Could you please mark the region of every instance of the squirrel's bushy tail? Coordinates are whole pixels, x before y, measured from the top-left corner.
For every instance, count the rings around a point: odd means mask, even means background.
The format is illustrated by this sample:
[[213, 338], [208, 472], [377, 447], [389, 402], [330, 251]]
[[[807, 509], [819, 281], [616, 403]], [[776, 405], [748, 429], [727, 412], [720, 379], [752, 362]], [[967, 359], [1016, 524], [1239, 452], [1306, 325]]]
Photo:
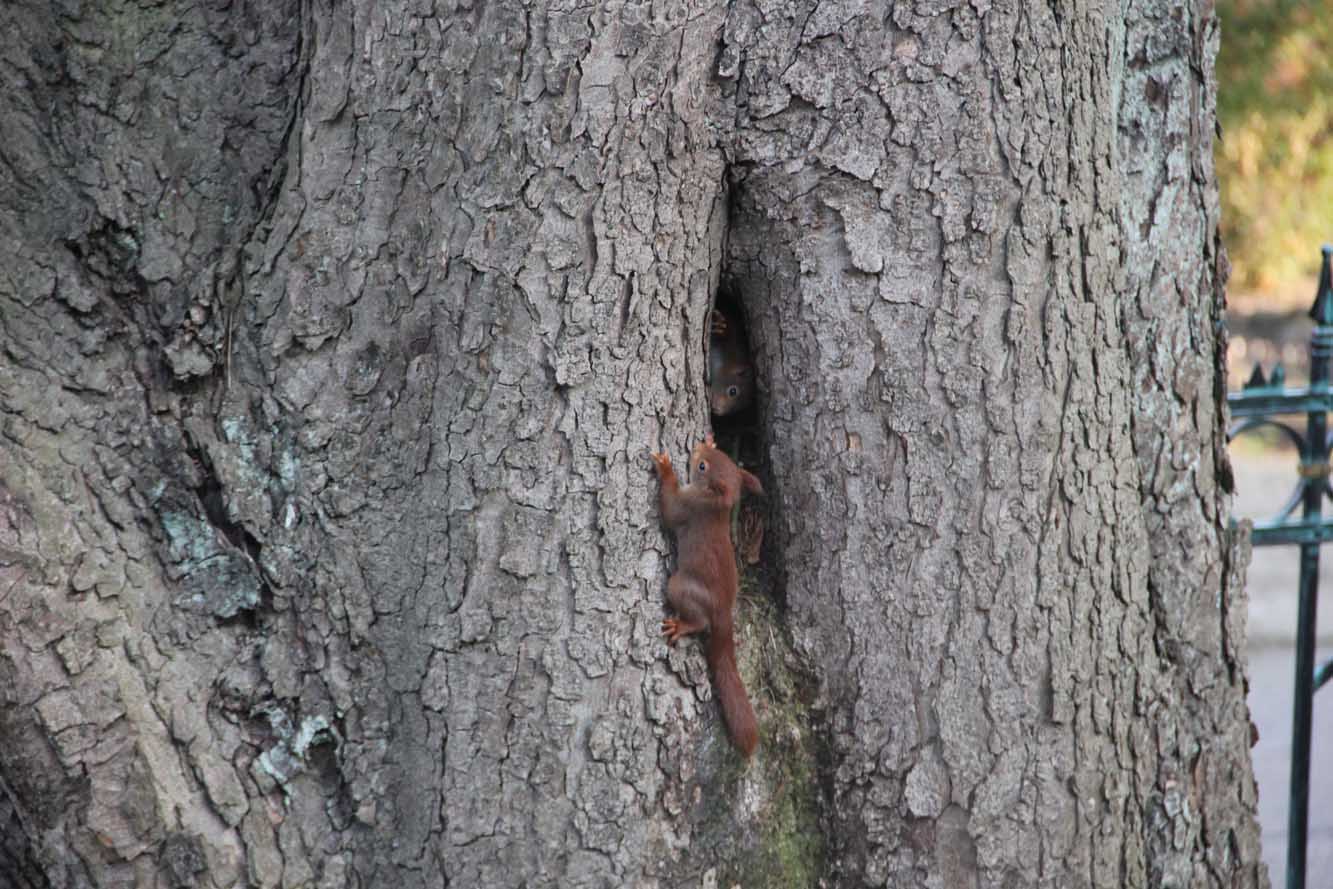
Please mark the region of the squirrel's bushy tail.
[[711, 629], [707, 651], [707, 659], [712, 672], [714, 689], [719, 700], [727, 728], [734, 745], [747, 758], [751, 756], [757, 744], [758, 735], [756, 718], [737, 669], [732, 628], [715, 626]]

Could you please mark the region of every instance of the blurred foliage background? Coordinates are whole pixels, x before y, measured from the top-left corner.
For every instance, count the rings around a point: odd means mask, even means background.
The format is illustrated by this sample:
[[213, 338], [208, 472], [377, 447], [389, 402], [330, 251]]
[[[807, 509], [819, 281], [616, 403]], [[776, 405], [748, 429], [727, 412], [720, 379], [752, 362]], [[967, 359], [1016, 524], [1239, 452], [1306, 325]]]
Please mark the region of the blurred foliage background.
[[1217, 0], [1222, 29], [1217, 71], [1219, 86], [1218, 113], [1222, 136], [1215, 149], [1222, 204], [1222, 234], [1233, 266], [1228, 298], [1233, 308], [1273, 310], [1307, 308], [1313, 296], [1322, 243], [1333, 242], [1333, 3], [1328, 0]]

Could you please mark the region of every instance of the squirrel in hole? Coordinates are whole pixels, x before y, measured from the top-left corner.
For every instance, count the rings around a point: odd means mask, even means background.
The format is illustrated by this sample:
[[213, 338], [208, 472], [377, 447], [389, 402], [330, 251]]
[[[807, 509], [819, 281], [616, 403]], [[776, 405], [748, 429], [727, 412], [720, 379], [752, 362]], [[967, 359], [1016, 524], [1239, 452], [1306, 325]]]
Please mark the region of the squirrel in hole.
[[672, 647], [683, 636], [707, 631], [708, 639], [705, 650], [715, 690], [730, 737], [742, 756], [751, 757], [758, 741], [757, 721], [736, 666], [732, 613], [738, 586], [738, 576], [730, 533], [730, 516], [743, 491], [758, 495], [763, 493], [760, 481], [717, 448], [711, 434], [690, 453], [690, 484], [680, 487], [668, 454], [652, 453], [660, 485], [660, 506], [664, 524], [676, 534], [679, 564], [667, 584], [667, 599], [676, 616], [662, 621], [662, 631]]
[[742, 331], [726, 314], [715, 308], [710, 317], [709, 358], [709, 399], [712, 415], [725, 416], [743, 410], [752, 402], [755, 388], [754, 369]]

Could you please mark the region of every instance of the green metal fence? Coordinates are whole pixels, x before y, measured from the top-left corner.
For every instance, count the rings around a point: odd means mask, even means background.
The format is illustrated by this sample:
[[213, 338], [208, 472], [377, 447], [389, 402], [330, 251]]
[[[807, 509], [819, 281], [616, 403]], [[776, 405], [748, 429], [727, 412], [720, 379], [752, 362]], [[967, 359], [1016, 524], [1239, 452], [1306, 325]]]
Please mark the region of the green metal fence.
[[[1299, 545], [1300, 551], [1295, 673], [1286, 882], [1287, 889], [1305, 889], [1312, 714], [1314, 693], [1333, 675], [1333, 660], [1315, 668], [1314, 659], [1320, 545], [1333, 538], [1333, 518], [1325, 518], [1321, 512], [1326, 497], [1333, 498], [1330, 484], [1328, 414], [1333, 408], [1333, 391], [1330, 387], [1330, 362], [1333, 357], [1333, 277], [1329, 271], [1333, 248], [1325, 245], [1315, 301], [1310, 313], [1316, 323], [1311, 336], [1309, 385], [1304, 387], [1288, 388], [1280, 365], [1266, 379], [1260, 365], [1240, 392], [1227, 395], [1234, 424], [1229, 437], [1262, 427], [1276, 428], [1297, 446], [1300, 456], [1299, 477], [1289, 500], [1275, 518], [1253, 524], [1252, 539], [1254, 546]], [[1289, 423], [1298, 415], [1304, 415], [1304, 433]]]

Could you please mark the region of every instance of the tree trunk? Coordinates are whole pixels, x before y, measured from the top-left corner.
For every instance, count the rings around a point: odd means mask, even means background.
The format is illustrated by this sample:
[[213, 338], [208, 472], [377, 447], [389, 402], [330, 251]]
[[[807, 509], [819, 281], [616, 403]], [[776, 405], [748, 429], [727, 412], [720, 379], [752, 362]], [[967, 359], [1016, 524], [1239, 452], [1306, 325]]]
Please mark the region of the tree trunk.
[[[1228, 532], [1229, 474], [1224, 450], [1222, 284], [1212, 149], [1216, 23], [1208, 3], [1053, 6], [937, 0], [891, 6], [484, 3], [449, 11], [418, 3], [145, 5], [10, 3], [1, 171], [0, 395], [0, 883], [18, 886], [840, 886], [1262, 886], [1244, 683], [1244, 541]], [[769, 497], [742, 517], [766, 530], [738, 608], [739, 665], [760, 720], [760, 752], [747, 765], [726, 742], [698, 644], [666, 649], [658, 633], [672, 549], [659, 524], [649, 449], [681, 457], [708, 428], [704, 330], [719, 290], [738, 302], [760, 378], [758, 411], [724, 436], [763, 478]]]

